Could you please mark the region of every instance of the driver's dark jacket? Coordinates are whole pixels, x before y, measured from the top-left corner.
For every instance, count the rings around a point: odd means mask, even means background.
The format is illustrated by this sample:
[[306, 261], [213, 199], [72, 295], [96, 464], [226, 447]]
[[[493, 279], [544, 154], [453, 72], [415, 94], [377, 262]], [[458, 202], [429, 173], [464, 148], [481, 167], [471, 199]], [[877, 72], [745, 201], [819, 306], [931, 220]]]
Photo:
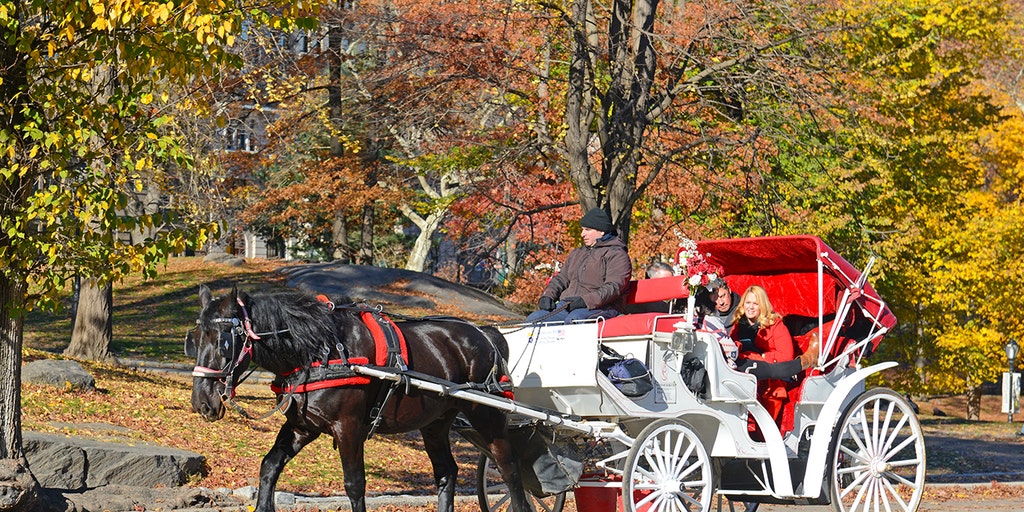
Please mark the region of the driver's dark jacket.
[[624, 243], [618, 236], [612, 235], [598, 240], [593, 247], [582, 246], [571, 251], [559, 273], [550, 280], [542, 295], [557, 300], [578, 296], [582, 298], [589, 309], [613, 308], [621, 311], [620, 297], [625, 290], [632, 276], [632, 265]]

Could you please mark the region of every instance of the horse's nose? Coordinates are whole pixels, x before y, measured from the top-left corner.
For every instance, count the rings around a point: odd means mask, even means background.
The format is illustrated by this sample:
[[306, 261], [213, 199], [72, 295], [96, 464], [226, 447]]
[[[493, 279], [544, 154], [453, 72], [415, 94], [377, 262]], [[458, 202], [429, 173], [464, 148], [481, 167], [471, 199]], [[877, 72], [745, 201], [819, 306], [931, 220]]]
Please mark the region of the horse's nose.
[[224, 408], [203, 403], [196, 412], [200, 414], [205, 420], [212, 422], [221, 419], [224, 415]]
[[212, 404], [207, 401], [192, 401], [192, 410], [201, 416], [206, 420], [212, 422], [221, 419], [224, 415], [224, 407], [220, 404]]

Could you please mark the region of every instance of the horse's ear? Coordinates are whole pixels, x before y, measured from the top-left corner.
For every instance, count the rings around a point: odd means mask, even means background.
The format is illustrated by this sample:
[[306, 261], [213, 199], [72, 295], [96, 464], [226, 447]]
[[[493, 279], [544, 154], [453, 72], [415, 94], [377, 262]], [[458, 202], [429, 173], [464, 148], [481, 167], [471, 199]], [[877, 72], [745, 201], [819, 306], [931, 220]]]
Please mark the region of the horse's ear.
[[238, 294], [238, 290], [237, 285], [233, 285], [230, 294], [228, 298], [228, 302], [233, 304], [237, 302]]
[[199, 291], [199, 296], [201, 307], [205, 308], [209, 303], [212, 299], [211, 291], [209, 287], [205, 285], [201, 285]]

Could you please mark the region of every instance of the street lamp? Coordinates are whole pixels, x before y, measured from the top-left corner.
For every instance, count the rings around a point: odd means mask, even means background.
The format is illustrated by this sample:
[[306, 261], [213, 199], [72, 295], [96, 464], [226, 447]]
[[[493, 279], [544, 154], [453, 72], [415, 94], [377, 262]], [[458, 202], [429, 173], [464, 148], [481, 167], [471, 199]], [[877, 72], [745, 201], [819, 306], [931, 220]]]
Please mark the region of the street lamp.
[[[1020, 348], [1017, 342], [1011, 337], [1004, 347], [1005, 352], [1008, 360], [1009, 368], [1009, 372], [1008, 377], [1010, 381], [1010, 391], [1013, 391], [1014, 374], [1015, 364]], [[1011, 401], [1009, 409], [1008, 421], [1012, 423], [1013, 422], [1014, 400], [1019, 400], [1019, 397], [1015, 396], [1010, 396]]]

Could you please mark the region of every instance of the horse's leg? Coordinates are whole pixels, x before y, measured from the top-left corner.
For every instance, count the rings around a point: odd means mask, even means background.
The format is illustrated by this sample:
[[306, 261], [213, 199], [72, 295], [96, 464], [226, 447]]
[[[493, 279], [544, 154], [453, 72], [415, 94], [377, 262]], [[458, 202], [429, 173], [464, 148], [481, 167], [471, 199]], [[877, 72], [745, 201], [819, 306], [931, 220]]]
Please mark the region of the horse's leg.
[[438, 501], [437, 508], [438, 512], [453, 512], [457, 480], [458, 466], [452, 454], [449, 435], [454, 415], [447, 415], [421, 428], [421, 432], [425, 448], [432, 465], [436, 485], [438, 489]]
[[301, 429], [286, 422], [282, 427], [278, 434], [274, 444], [261, 462], [256, 512], [271, 512], [275, 510], [274, 495], [277, 481], [284, 467], [301, 449], [319, 436], [319, 432]]
[[350, 504], [352, 512], [366, 512], [365, 495], [366, 482], [365, 473], [365, 441], [369, 430], [367, 425], [362, 422], [362, 417], [350, 412], [344, 413], [339, 414], [340, 420], [334, 422], [331, 426], [335, 444], [339, 452], [343, 469], [344, 485]]
[[529, 512], [533, 510], [522, 483], [522, 477], [519, 466], [519, 462], [507, 437], [505, 428], [506, 418], [503, 412], [489, 407], [479, 406], [466, 414], [473, 428], [483, 436], [489, 450], [493, 456], [496, 465], [508, 489], [511, 502], [511, 507], [514, 512]]

